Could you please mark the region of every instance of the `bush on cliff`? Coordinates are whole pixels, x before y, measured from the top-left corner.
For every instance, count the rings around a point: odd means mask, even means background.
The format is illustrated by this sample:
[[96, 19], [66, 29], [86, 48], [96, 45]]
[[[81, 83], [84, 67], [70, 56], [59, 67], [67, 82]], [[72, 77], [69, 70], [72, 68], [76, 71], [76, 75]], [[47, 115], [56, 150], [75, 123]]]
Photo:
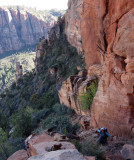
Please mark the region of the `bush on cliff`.
[[8, 136], [6, 132], [1, 128], [0, 129], [0, 159], [5, 160], [7, 160], [8, 157], [16, 151], [22, 149], [24, 149], [25, 148], [24, 139], [20, 138], [12, 139], [13, 138], [8, 139]]
[[42, 126], [45, 130], [46, 128], [48, 129], [52, 129], [61, 134], [66, 134], [68, 137], [72, 135], [70, 134], [77, 134], [75, 133], [79, 130], [79, 126], [78, 124], [72, 125], [71, 121], [71, 117], [75, 114], [73, 110], [63, 105], [57, 103], [57, 104], [54, 105], [53, 108], [52, 114], [46, 118], [46, 119], [41, 122], [42, 124]]
[[29, 136], [33, 128], [33, 122], [31, 118], [31, 115], [26, 109], [22, 108], [19, 112], [13, 115], [12, 119], [12, 123], [14, 130], [12, 136], [15, 137], [25, 137]]
[[97, 79], [93, 81], [92, 81], [90, 85], [87, 87], [87, 91], [85, 93], [81, 93], [81, 95], [79, 97], [81, 104], [82, 104], [81, 107], [82, 110], [91, 110], [91, 106], [94, 98], [96, 94], [98, 86], [98, 82]]

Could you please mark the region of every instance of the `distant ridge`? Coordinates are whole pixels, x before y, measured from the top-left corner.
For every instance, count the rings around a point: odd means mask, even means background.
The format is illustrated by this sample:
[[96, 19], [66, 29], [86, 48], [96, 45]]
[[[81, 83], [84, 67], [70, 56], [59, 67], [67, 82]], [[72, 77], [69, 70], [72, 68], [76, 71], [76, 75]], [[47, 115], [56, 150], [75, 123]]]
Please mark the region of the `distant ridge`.
[[64, 11], [60, 11], [55, 9], [49, 10], [40, 11], [33, 8], [24, 7], [20, 6], [7, 6], [9, 7], [4, 6], [2, 7], [0, 7], [0, 54], [10, 51], [15, 50], [19, 50], [23, 48], [28, 45], [32, 45], [36, 44], [39, 38], [47, 35], [47, 33], [54, 24], [58, 17], [63, 15], [64, 13]]

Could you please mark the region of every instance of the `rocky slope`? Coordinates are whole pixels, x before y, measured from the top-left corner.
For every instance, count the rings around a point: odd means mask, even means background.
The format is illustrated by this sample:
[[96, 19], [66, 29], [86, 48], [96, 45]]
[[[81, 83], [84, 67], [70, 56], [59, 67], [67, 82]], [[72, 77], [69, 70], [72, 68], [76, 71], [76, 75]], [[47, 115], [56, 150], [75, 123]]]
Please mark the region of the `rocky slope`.
[[[94, 76], [98, 77], [99, 81], [98, 90], [92, 106], [91, 117], [91, 125], [94, 127], [99, 127], [104, 126], [108, 128], [112, 135], [127, 136], [131, 136], [132, 131], [134, 126], [134, 64], [134, 55], [133, 50], [134, 38], [133, 34], [134, 34], [133, 26], [134, 20], [133, 16], [134, 12], [134, 1], [124, 0], [93, 0], [95, 1], [87, 0], [82, 1], [78, 0], [73, 1], [69, 0], [69, 8], [67, 12], [65, 17], [66, 21], [66, 34], [70, 43], [72, 43], [79, 51], [80, 46], [79, 44], [78, 37], [81, 37], [81, 45], [84, 50], [84, 54], [87, 68], [89, 73], [88, 78]], [[75, 26], [75, 28], [71, 26]]]
[[[59, 17], [54, 15], [54, 14], [55, 13], [50, 11], [50, 13], [46, 12], [46, 15], [43, 15], [44, 13], [34, 10], [26, 8], [20, 7], [0, 7], [0, 52], [1, 53], [8, 51], [14, 50], [18, 50], [22, 48], [27, 45], [31, 45], [36, 44], [39, 38], [43, 36], [46, 36], [48, 31], [53, 25], [57, 19]], [[59, 15], [61, 15], [63, 14], [59, 12], [61, 11], [57, 11], [55, 12]], [[49, 20], [48, 22], [48, 18], [49, 16]]]

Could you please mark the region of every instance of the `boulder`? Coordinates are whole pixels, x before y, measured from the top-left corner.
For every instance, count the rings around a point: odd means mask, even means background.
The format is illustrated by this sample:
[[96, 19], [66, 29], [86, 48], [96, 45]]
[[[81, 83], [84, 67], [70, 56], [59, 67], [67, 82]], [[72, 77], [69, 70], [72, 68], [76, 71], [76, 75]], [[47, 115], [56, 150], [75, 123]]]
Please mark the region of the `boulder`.
[[[45, 148], [42, 148], [44, 143], [48, 143], [49, 145], [49, 142], [53, 141], [53, 137], [52, 137], [45, 133], [41, 134], [43, 135], [33, 135], [35, 136], [31, 135], [25, 140], [25, 143], [27, 147], [27, 151], [29, 156], [34, 156], [38, 154], [38, 152], [42, 152], [41, 151], [39, 151], [44, 149], [45, 151]], [[48, 145], [44, 146], [44, 147], [48, 147], [46, 146]]]
[[28, 158], [28, 156], [26, 150], [20, 150], [16, 152], [7, 159], [8, 160], [27, 160]]
[[90, 118], [88, 117], [82, 117], [80, 121], [81, 124], [83, 128], [87, 130], [88, 128], [89, 130], [90, 122]]
[[121, 151], [121, 155], [126, 159], [134, 160], [134, 145], [125, 144], [122, 149]]
[[41, 155], [34, 156], [29, 158], [28, 160], [87, 160], [75, 149], [71, 149], [69, 150], [62, 150], [49, 152]]

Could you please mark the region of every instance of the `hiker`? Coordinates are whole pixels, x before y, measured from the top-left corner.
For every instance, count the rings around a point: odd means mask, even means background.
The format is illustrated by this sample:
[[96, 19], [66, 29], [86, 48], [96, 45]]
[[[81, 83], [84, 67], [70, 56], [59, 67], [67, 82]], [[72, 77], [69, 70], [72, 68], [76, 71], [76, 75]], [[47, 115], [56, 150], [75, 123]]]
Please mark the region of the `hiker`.
[[107, 138], [111, 136], [110, 135], [107, 130], [107, 128], [102, 128], [104, 127], [100, 128], [101, 129], [97, 130], [97, 133], [99, 133], [99, 137], [97, 141], [98, 143], [103, 145], [107, 145]]

